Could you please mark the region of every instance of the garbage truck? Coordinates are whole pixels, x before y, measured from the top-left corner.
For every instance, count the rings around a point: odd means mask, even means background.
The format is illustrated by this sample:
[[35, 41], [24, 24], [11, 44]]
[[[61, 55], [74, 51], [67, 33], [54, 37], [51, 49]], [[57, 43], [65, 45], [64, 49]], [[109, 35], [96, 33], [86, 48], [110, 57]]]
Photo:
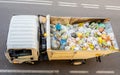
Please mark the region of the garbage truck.
[[50, 60], [48, 61], [55, 60], [67, 60], [71, 61], [75, 64], [79, 64], [86, 63], [87, 58], [88, 59], [95, 58], [97, 62], [101, 62], [101, 61], [100, 57], [103, 56], [111, 54], [117, 52], [119, 52], [119, 48], [113, 31], [112, 28], [112, 26], [109, 18], [89, 17], [71, 17], [55, 16], [45, 15], [47, 16], [41, 15], [16, 15], [12, 16], [10, 23], [7, 41], [6, 47], [7, 45], [7, 49], [5, 53], [6, 58], [8, 59], [10, 63], [17, 64], [26, 63], [30, 63], [34, 64], [34, 62], [42, 60]]

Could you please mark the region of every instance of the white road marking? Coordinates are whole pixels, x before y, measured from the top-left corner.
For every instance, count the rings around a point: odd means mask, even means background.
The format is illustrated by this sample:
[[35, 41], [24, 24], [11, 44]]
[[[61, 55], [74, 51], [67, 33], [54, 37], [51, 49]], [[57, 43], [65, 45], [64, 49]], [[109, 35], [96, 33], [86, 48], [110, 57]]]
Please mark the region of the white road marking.
[[114, 74], [116, 72], [114, 71], [96, 71], [96, 73], [101, 74]]
[[105, 9], [112, 10], [120, 10], [120, 9], [116, 8], [107, 8]]
[[120, 6], [113, 6], [107, 5], [106, 4], [105, 9], [114, 10], [120, 10]]
[[77, 3], [65, 2], [60, 2], [58, 3], [67, 4], [72, 4], [73, 5]]
[[85, 8], [89, 8], [98, 9], [100, 5], [94, 4], [82, 4], [84, 3], [80, 4]]
[[69, 73], [79, 73], [83, 74], [90, 73], [87, 71], [75, 71], [71, 70], [73, 71], [69, 71]]
[[59, 73], [59, 70], [10, 70], [2, 69], [1, 68], [0, 73]]
[[60, 4], [57, 6], [61, 6], [72, 7], [78, 7], [75, 5], [64, 5]]
[[52, 1], [51, 3], [49, 2], [50, 3], [46, 2], [31, 2], [19, 1], [0, 1], [0, 3], [10, 3], [23, 4], [31, 4], [44, 5], [52, 5]]
[[64, 2], [58, 2], [58, 6], [62, 6], [73, 7], [77, 7], [77, 3]]
[[20, 1], [25, 2], [35, 2], [48, 3], [52, 3], [53, 1], [40, 0], [10, 0], [13, 1], [18, 1], [22, 2]]
[[88, 6], [82, 6], [85, 8], [89, 8], [98, 9], [100, 7]]
[[83, 3], [80, 5], [85, 6], [97, 6], [97, 7], [101, 5], [93, 4], [85, 4]]
[[108, 6], [104, 6], [107, 7], [116, 8], [120, 8], [120, 6], [112, 6], [106, 5]]

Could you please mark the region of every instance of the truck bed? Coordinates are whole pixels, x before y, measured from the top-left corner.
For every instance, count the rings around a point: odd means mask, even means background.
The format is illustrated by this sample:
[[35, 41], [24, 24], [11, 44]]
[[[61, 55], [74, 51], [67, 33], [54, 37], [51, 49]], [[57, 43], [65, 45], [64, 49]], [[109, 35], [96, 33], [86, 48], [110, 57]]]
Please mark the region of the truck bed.
[[[117, 44], [116, 39], [114, 35], [110, 21], [111, 20], [107, 18], [103, 18], [81, 17], [61, 17], [51, 16], [47, 16], [46, 28], [47, 36], [47, 51], [49, 59], [50, 60], [65, 60], [82, 59], [87, 59], [96, 57], [100, 56], [104, 56], [109, 54], [114, 53], [119, 51], [119, 48]], [[78, 44], [78, 40], [79, 41], [82, 40], [82, 42]], [[62, 31], [62, 29], [67, 29], [62, 32], [64, 33], [61, 33]], [[66, 39], [66, 41], [63, 41], [61, 44], [61, 40], [65, 40], [64, 39]], [[80, 32], [79, 36], [78, 34], [77, 36], [77, 32]], [[74, 43], [74, 39], [76, 40], [77, 37], [77, 42], [75, 41]], [[89, 34], [88, 35], [87, 30], [89, 30]], [[66, 33], [66, 35], [62, 35], [65, 33]], [[73, 36], [72, 33], [75, 33]], [[81, 48], [76, 48], [76, 47], [80, 47]], [[64, 36], [68, 35], [67, 36], [67, 37]], [[85, 40], [86, 38], [87, 40], [87, 41]], [[64, 46], [63, 44], [65, 42]], [[58, 24], [58, 29], [57, 27]], [[72, 45], [70, 44], [73, 43]], [[100, 24], [101, 26], [99, 26]], [[70, 28], [71, 26], [71, 30]], [[101, 27], [101, 29], [99, 28]]]

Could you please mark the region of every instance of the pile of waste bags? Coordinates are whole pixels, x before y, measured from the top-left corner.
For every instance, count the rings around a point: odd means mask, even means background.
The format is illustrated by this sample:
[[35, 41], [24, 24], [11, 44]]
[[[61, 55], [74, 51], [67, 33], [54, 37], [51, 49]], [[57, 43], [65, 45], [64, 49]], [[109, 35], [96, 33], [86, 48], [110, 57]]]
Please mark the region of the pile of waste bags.
[[71, 24], [68, 21], [67, 23], [69, 24], [59, 23], [61, 22], [51, 23], [50, 27], [51, 39], [51, 48], [55, 50], [76, 50], [74, 51], [79, 50], [112, 50], [117, 49], [117, 45], [111, 25], [109, 21], [105, 22], [99, 21], [88, 21], [84, 22], [79, 22]]

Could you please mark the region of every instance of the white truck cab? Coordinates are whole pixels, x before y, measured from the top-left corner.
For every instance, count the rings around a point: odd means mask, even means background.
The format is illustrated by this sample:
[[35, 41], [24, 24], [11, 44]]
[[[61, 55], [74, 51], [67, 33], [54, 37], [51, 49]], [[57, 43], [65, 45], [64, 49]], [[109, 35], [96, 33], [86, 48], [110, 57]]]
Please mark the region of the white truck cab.
[[13, 16], [11, 20], [8, 34], [7, 43], [7, 50], [5, 54], [7, 58], [10, 61], [8, 62], [15, 63], [21, 63], [25, 62], [38, 61], [39, 55], [39, 40], [38, 36], [39, 32], [38, 33], [39, 27], [38, 16], [32, 15], [16, 15], [18, 16]]

